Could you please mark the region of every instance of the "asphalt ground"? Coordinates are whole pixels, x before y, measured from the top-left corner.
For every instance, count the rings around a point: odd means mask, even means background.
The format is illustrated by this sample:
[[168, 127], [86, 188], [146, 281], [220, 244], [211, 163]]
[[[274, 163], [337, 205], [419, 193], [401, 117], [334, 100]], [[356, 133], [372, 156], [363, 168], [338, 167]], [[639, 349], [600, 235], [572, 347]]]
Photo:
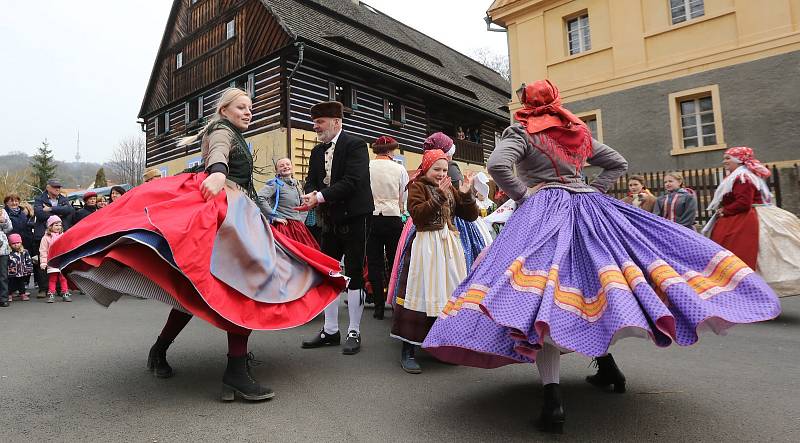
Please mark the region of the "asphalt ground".
[[[542, 389], [535, 368], [525, 364], [489, 370], [443, 365], [422, 354], [423, 375], [408, 375], [399, 368], [400, 343], [388, 337], [391, 314], [383, 321], [374, 320], [367, 309], [362, 324], [363, 345], [361, 354], [345, 357], [338, 348], [302, 350], [299, 342], [317, 332], [322, 320], [292, 330], [253, 333], [249, 347], [264, 364], [254, 368], [255, 377], [275, 390], [276, 398], [263, 403], [224, 403], [219, 400], [226, 349], [226, 334], [195, 318], [171, 347], [167, 356], [177, 375], [172, 379], [157, 379], [144, 369], [148, 352], [170, 309], [156, 301], [126, 299], [106, 309], [84, 296], [76, 296], [73, 303], [16, 302], [0, 310], [0, 442], [65, 441], [123, 441], [146, 442], [199, 441], [322, 441], [326, 442], [431, 441], [783, 441], [800, 442], [800, 297], [782, 298], [783, 315], [772, 322], [734, 327], [725, 338], [706, 333], [695, 347], [661, 349], [642, 339], [627, 339], [613, 347], [613, 354], [629, 380], [627, 394], [606, 393], [587, 384], [583, 378], [592, 372], [588, 358], [575, 354], [563, 356], [561, 378], [567, 413], [565, 435], [540, 434], [530, 422], [540, 409]], [[341, 321], [346, 325], [346, 309], [341, 309]]]

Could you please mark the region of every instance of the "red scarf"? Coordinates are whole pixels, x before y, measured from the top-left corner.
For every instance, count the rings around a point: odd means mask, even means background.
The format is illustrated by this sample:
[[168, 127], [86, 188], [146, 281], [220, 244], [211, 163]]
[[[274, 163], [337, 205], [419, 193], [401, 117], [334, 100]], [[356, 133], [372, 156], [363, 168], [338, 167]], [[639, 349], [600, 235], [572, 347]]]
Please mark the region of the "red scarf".
[[552, 160], [554, 156], [558, 159], [574, 166], [577, 170], [581, 170], [586, 159], [592, 155], [592, 140], [590, 131], [583, 121], [562, 106], [557, 87], [547, 80], [539, 80], [524, 87], [521, 99], [523, 107], [515, 113], [515, 118], [526, 130], [530, 135], [539, 134], [543, 146], [534, 145], [544, 153]]
[[[407, 187], [416, 180], [422, 176], [424, 176], [436, 161], [443, 159], [448, 160], [447, 155], [442, 151], [438, 149], [432, 149], [424, 152], [423, 158], [419, 168], [410, 175]], [[446, 180], [449, 180], [449, 177], [445, 177]]]

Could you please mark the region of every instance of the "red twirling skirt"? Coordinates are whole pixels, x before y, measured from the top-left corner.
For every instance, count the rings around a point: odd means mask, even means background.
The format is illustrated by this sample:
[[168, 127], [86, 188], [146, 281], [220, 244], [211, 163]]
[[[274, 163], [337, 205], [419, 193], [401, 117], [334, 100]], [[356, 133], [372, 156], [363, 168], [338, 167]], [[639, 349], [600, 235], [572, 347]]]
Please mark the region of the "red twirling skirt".
[[318, 250], [320, 250], [320, 247], [316, 240], [303, 222], [295, 220], [288, 220], [287, 224], [284, 224], [276, 222], [271, 224], [273, 231], [279, 232], [285, 236], [300, 243]]
[[751, 208], [746, 212], [730, 216], [719, 217], [715, 223], [711, 235], [711, 239], [726, 249], [733, 253], [748, 265], [752, 269], [757, 269], [757, 261], [759, 246], [759, 221], [755, 208]]
[[134, 188], [112, 205], [96, 212], [61, 236], [51, 247], [50, 262], [61, 269], [71, 282], [106, 307], [123, 296], [157, 299], [185, 312], [195, 315], [226, 331], [243, 334], [248, 330], [273, 330], [295, 327], [310, 321], [335, 299], [346, 284], [338, 263], [318, 250], [271, 230], [255, 204], [240, 189], [227, 186], [216, 198], [206, 201], [198, 189], [207, 174], [183, 174], [148, 183]]

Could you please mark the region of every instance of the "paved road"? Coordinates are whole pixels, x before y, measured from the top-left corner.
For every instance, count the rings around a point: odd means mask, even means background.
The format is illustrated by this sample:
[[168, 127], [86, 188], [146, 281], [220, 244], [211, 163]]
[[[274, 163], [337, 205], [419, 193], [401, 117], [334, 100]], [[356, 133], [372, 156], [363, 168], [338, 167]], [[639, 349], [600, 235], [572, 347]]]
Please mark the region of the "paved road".
[[387, 337], [390, 319], [378, 322], [365, 312], [363, 352], [355, 356], [342, 356], [338, 348], [300, 350], [301, 337], [315, 333], [320, 321], [293, 330], [253, 334], [250, 348], [265, 363], [255, 369], [256, 376], [277, 391], [276, 399], [261, 404], [223, 403], [218, 400], [226, 350], [225, 334], [195, 318], [172, 347], [168, 356], [177, 373], [171, 380], [156, 379], [144, 369], [146, 354], [167, 315], [168, 307], [155, 301], [125, 300], [107, 310], [79, 295], [74, 303], [15, 302], [0, 314], [0, 441], [316, 441], [562, 441], [800, 441], [800, 296], [782, 300], [784, 313], [776, 322], [735, 327], [726, 338], [706, 334], [699, 345], [689, 348], [659, 349], [645, 341], [631, 338], [618, 344], [613, 352], [629, 380], [629, 393], [622, 395], [600, 392], [583, 382], [589, 359], [573, 354], [562, 359], [562, 382], [568, 414], [566, 435], [555, 437], [538, 433], [528, 420], [539, 412], [542, 391], [534, 367], [523, 365], [487, 370], [442, 365], [423, 356], [424, 375], [407, 375], [398, 365], [399, 344]]

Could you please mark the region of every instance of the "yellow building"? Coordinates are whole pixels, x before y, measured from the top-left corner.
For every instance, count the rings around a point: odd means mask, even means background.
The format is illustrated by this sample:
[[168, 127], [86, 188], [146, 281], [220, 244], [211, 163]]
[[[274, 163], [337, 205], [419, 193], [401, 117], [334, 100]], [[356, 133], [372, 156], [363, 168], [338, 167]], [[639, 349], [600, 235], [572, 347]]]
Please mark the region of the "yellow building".
[[[599, 139], [623, 153], [628, 158], [632, 171], [699, 168], [719, 165], [723, 149], [732, 146], [752, 146], [763, 161], [784, 162], [800, 160], [800, 132], [797, 125], [800, 100], [800, 0], [495, 0], [487, 14], [494, 23], [507, 28], [513, 88], [524, 82], [547, 78], [558, 86], [565, 105], [588, 122]], [[509, 107], [512, 112], [520, 107], [515, 96]]]

